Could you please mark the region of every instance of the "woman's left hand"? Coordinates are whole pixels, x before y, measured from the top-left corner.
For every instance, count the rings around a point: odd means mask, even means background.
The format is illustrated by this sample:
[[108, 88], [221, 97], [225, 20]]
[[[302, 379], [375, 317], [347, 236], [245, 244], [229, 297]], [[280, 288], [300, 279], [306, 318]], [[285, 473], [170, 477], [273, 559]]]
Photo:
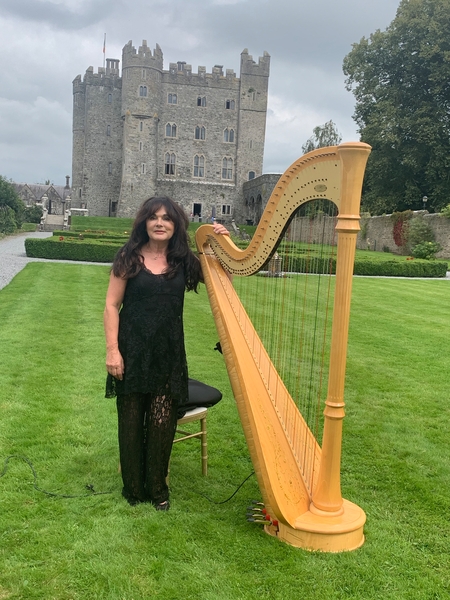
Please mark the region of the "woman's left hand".
[[215, 223], [213, 225], [214, 233], [221, 235], [225, 235], [229, 236], [231, 234], [230, 233], [223, 224]]

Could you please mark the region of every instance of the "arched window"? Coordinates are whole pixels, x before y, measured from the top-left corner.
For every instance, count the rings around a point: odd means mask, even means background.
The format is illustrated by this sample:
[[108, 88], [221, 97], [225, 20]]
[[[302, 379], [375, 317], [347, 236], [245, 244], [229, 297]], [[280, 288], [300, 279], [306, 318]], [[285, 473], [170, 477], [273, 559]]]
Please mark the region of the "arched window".
[[198, 97], [197, 100], [197, 106], [202, 107], [206, 107], [206, 97]]
[[142, 163], [141, 168], [141, 173], [144, 174], [146, 173], [146, 164], [144, 163]]
[[228, 128], [224, 130], [224, 134], [223, 141], [227, 143], [234, 143], [234, 129], [233, 129]]
[[109, 136], [111, 135], [111, 127], [108, 123], [106, 131], [106, 135]]
[[143, 121], [140, 121], [140, 128], [139, 126], [141, 132], [142, 130], [143, 132]]
[[228, 157], [224, 157], [226, 158], [223, 158], [222, 169], [222, 179], [231, 180], [233, 177], [233, 159]]
[[225, 106], [226, 104], [226, 109], [229, 109], [234, 110], [235, 108], [235, 101], [233, 100], [226, 100]]
[[195, 139], [200, 140], [205, 140], [206, 136], [206, 131], [204, 126], [196, 126], [195, 131]]
[[253, 171], [249, 171], [248, 176], [248, 180], [251, 180], [255, 178], [255, 172]]
[[195, 155], [194, 158], [194, 177], [204, 178], [204, 156], [200, 155]]
[[108, 95], [108, 103], [112, 103], [112, 95], [110, 92]]
[[108, 165], [108, 174], [112, 174], [112, 162], [109, 162]]
[[177, 132], [177, 128], [176, 124], [172, 123], [167, 123], [166, 126], [166, 134], [165, 132], [166, 137], [176, 137]]
[[174, 153], [166, 153], [165, 156], [165, 174], [168, 175], [175, 175], [175, 173], [176, 157]]
[[173, 93], [169, 93], [168, 96], [168, 103], [171, 104], [177, 104], [177, 94]]
[[140, 86], [139, 89], [139, 96], [142, 97], [147, 97], [147, 86]]

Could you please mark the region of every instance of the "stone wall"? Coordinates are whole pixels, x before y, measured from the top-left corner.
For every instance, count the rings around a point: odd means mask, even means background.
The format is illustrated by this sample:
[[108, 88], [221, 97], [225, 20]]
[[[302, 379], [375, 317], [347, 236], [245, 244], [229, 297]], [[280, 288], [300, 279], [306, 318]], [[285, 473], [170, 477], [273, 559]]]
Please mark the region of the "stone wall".
[[[361, 222], [361, 231], [358, 237], [357, 247], [360, 249], [368, 249], [380, 251], [386, 249], [393, 253], [400, 254], [402, 253], [401, 249], [395, 243], [393, 237], [393, 223], [391, 215], [382, 215], [384, 216], [362, 217]], [[440, 244], [442, 248], [441, 252], [437, 254], [437, 258], [450, 258], [450, 220], [438, 214], [430, 214], [426, 211], [417, 211], [415, 214], [416, 218], [422, 217], [431, 227], [434, 232], [436, 242]]]

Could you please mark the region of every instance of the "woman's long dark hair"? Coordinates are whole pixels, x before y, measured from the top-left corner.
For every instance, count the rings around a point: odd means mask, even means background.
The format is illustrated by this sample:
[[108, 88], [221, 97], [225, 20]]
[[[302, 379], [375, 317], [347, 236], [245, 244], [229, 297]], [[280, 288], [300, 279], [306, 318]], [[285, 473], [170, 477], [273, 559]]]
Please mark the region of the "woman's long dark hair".
[[152, 197], [144, 202], [137, 213], [128, 242], [116, 254], [112, 267], [112, 273], [117, 277], [127, 279], [135, 277], [144, 267], [144, 261], [140, 250], [149, 240], [146, 224], [148, 219], [163, 206], [174, 225], [174, 234], [169, 240], [167, 256], [168, 268], [164, 275], [170, 278], [174, 276], [181, 265], [185, 273], [186, 289], [196, 291], [199, 283], [202, 279], [200, 263], [198, 259], [191, 250], [189, 246], [189, 239], [187, 231], [189, 223], [188, 217], [182, 208], [168, 197]]

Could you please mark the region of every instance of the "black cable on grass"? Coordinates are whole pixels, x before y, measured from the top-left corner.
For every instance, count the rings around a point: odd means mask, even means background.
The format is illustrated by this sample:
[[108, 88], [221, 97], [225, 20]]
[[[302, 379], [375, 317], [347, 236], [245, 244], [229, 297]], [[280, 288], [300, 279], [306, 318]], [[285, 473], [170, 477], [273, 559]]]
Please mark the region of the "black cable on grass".
[[[1, 479], [6, 473], [8, 469], [8, 464], [11, 459], [18, 459], [24, 461], [29, 467], [33, 475], [33, 487], [39, 492], [51, 497], [71, 499], [95, 496], [98, 495], [105, 495], [113, 493], [112, 491], [100, 492], [95, 491], [93, 484], [86, 484], [86, 488], [90, 492], [86, 494], [69, 495], [50, 492], [43, 489], [38, 486], [38, 479], [36, 471], [30, 459], [24, 456], [18, 455], [10, 455], [5, 460], [2, 472], [0, 474]], [[208, 497], [207, 495], [200, 492], [195, 492], [206, 499], [210, 502], [216, 505], [225, 504], [233, 498], [243, 486], [255, 473], [253, 472], [248, 475], [236, 489], [227, 499], [220, 501], [215, 501]]]
[[90, 492], [86, 494], [68, 495], [50, 492], [46, 491], [39, 487], [37, 482], [38, 480], [37, 474], [31, 460], [24, 456], [18, 455], [11, 455], [6, 458], [2, 472], [0, 474], [0, 478], [4, 476], [8, 469], [8, 464], [11, 459], [18, 459], [24, 461], [29, 467], [33, 475], [34, 480], [33, 487], [38, 491], [42, 493], [51, 497], [60, 498], [72, 499], [76, 498], [89, 497], [97, 495], [102, 495], [111, 494], [113, 491], [101, 492], [96, 492], [94, 488], [93, 484], [86, 484], [86, 488]]
[[228, 499], [222, 501], [218, 501], [218, 502], [213, 500], [203, 493], [197, 492], [196, 493], [203, 497], [213, 504], [218, 505], [224, 504], [231, 500], [237, 493], [242, 487], [255, 473], [254, 470], [253, 472], [249, 474], [237, 488], [230, 497], [226, 498]]

